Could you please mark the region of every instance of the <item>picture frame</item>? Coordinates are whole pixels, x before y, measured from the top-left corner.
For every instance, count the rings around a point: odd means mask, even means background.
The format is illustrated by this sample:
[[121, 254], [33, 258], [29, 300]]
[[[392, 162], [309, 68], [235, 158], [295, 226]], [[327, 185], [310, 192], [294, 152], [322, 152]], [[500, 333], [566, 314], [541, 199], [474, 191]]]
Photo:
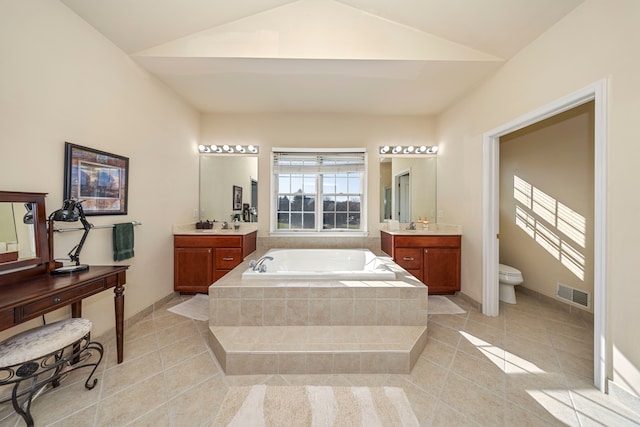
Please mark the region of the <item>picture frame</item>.
[[65, 158], [64, 199], [83, 200], [83, 209], [86, 216], [94, 215], [126, 215], [128, 208], [128, 184], [129, 158], [86, 147], [67, 142], [65, 142]]
[[233, 195], [233, 209], [234, 211], [241, 210], [242, 208], [242, 193], [243, 189], [239, 186], [233, 185], [232, 193]]

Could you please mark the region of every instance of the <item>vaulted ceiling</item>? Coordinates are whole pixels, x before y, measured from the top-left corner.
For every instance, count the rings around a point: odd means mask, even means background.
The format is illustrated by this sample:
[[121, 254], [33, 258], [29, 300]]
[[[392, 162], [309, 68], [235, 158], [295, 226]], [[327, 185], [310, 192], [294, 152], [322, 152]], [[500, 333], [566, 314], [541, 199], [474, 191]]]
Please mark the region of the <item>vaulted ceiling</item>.
[[579, 5], [582, 0], [181, 0], [60, 0], [140, 64], [164, 82], [200, 111], [210, 113], [318, 112], [369, 114], [422, 115], [437, 114], [492, 74], [514, 55]]

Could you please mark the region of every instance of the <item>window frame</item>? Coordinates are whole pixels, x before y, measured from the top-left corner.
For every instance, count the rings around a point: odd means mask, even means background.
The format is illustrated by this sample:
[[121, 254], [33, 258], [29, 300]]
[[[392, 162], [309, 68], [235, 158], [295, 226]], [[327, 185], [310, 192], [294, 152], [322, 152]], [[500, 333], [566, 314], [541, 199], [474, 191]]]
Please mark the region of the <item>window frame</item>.
[[[368, 213], [367, 204], [368, 158], [366, 148], [285, 148], [275, 147], [271, 149], [270, 162], [270, 234], [280, 236], [348, 236], [355, 237], [368, 235], [367, 220]], [[293, 154], [322, 156], [331, 153], [347, 155], [352, 154], [364, 157], [363, 161], [360, 181], [361, 193], [359, 193], [360, 199], [360, 228], [356, 230], [342, 229], [323, 229], [324, 219], [324, 196], [322, 171], [315, 173], [315, 226], [311, 229], [278, 229], [278, 204], [279, 187], [278, 176], [274, 166], [274, 158], [280, 154]], [[304, 196], [309, 194], [303, 191], [303, 205], [304, 203]], [[327, 172], [327, 174], [336, 174], [336, 172]], [[350, 191], [349, 195], [354, 196]], [[327, 193], [333, 195], [337, 193]]]

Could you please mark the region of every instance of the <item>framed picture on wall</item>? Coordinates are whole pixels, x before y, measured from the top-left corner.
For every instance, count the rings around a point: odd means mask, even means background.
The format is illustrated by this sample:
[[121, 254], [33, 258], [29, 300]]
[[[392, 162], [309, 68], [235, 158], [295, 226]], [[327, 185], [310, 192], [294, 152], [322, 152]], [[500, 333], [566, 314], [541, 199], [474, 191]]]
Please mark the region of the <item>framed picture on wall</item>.
[[64, 199], [84, 200], [83, 207], [85, 215], [127, 215], [129, 158], [65, 142], [65, 162]]
[[233, 185], [233, 210], [241, 210], [242, 208], [242, 193], [243, 189], [239, 186]]

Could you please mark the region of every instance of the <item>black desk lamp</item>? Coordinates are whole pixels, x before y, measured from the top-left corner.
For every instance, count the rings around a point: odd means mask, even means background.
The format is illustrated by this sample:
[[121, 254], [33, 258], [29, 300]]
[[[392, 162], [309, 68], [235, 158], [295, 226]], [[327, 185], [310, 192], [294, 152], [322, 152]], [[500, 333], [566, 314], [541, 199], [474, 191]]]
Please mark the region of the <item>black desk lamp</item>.
[[80, 220], [84, 229], [84, 233], [80, 241], [68, 254], [71, 260], [75, 265], [59, 267], [51, 271], [51, 274], [58, 274], [71, 273], [86, 270], [90, 267], [84, 264], [80, 264], [79, 255], [82, 249], [84, 243], [92, 226], [86, 219], [82, 206], [83, 200], [75, 201], [77, 200], [69, 199], [63, 202], [62, 208], [52, 213], [48, 218], [49, 224], [49, 247], [51, 256], [53, 257], [53, 236], [54, 230], [53, 226], [55, 221], [66, 222], [74, 222]]

